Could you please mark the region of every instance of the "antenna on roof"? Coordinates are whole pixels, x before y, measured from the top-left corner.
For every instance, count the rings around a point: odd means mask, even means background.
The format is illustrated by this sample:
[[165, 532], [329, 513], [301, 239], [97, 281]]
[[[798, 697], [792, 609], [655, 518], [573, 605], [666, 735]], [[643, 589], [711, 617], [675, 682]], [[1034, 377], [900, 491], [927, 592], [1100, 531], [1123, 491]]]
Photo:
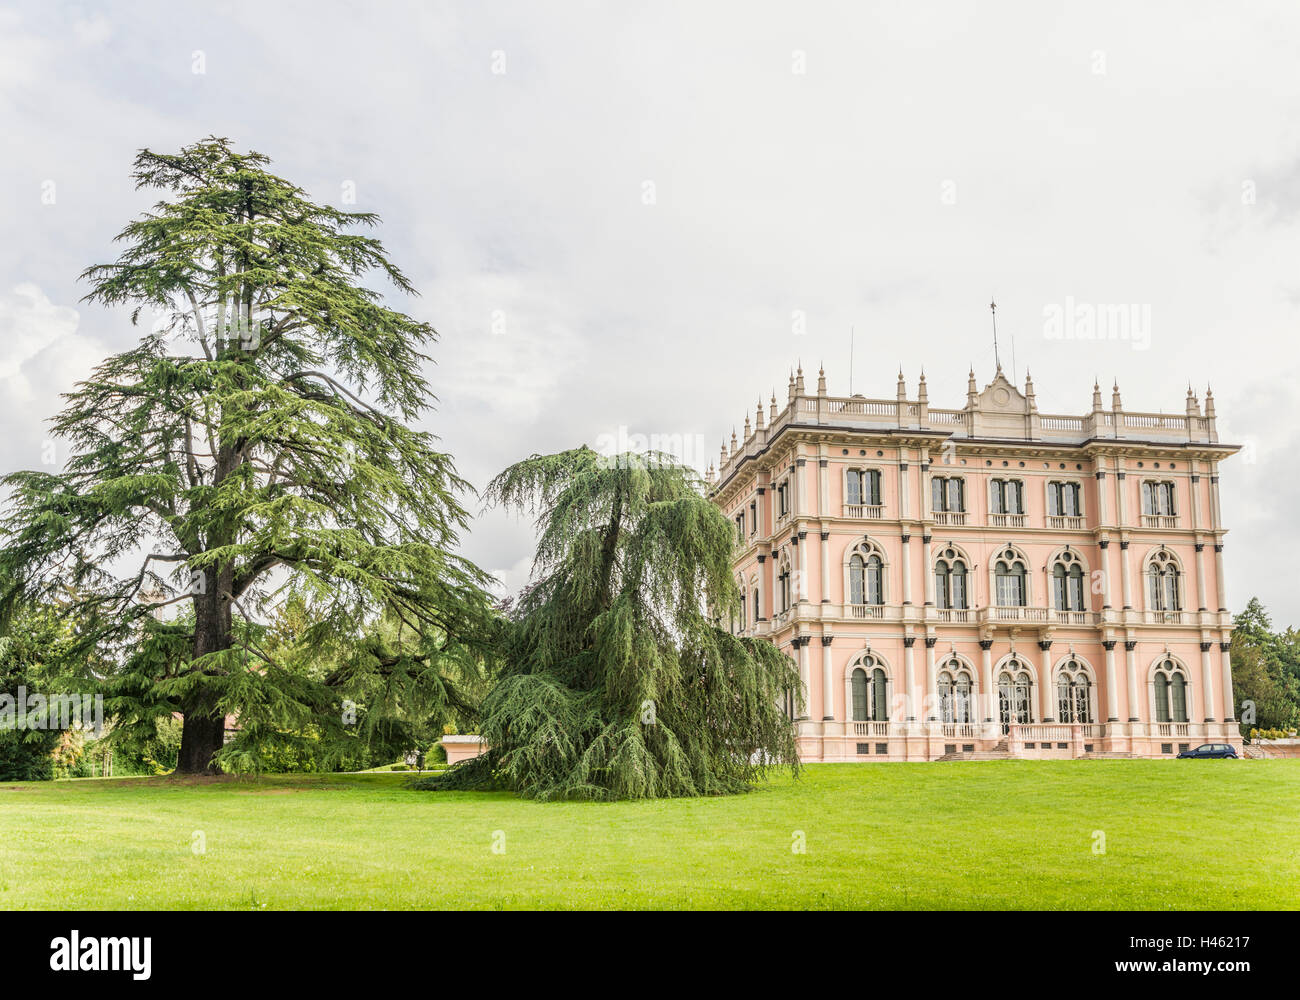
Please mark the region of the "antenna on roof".
[[992, 320], [993, 338], [995, 353], [995, 363], [997, 368], [1000, 369], [1000, 360], [998, 348], [996, 325], [996, 301], [991, 299], [990, 307], [992, 315]]

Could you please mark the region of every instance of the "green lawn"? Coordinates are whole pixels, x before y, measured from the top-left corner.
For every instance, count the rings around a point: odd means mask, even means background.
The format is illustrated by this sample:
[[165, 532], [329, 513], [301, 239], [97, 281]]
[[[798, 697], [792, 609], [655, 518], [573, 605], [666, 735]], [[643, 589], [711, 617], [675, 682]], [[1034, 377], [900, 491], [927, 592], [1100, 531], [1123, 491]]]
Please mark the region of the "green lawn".
[[[811, 765], [796, 782], [782, 776], [748, 796], [641, 803], [537, 804], [503, 794], [411, 792], [403, 775], [298, 776], [195, 784], [161, 778], [0, 785], [0, 908], [318, 908], [711, 907], [828, 908], [1295, 908], [1300, 901], [1300, 761], [1130, 761]], [[1105, 834], [1105, 853], [1094, 853], [1094, 830]], [[202, 831], [205, 853], [192, 851], [195, 831]], [[504, 838], [504, 853], [493, 853], [494, 836]], [[801, 831], [807, 852], [792, 852]]]

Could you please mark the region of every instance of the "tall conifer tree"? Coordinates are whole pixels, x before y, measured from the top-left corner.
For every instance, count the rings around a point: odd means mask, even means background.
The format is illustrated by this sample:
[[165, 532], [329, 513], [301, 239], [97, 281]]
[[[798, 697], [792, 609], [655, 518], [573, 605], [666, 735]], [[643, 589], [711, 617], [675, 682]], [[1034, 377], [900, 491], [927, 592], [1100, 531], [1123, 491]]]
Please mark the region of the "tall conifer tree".
[[[467, 517], [458, 500], [465, 486], [430, 434], [412, 427], [434, 401], [421, 371], [436, 331], [390, 306], [363, 282], [374, 272], [406, 294], [415, 290], [371, 234], [378, 217], [313, 203], [302, 189], [268, 171], [265, 155], [236, 152], [226, 139], [210, 138], [170, 155], [143, 150], [135, 160], [136, 187], [162, 190], [165, 198], [119, 234], [124, 249], [116, 262], [86, 269], [87, 300], [158, 318], [133, 348], [108, 359], [70, 393], [52, 426], [72, 451], [61, 472], [25, 471], [4, 477], [12, 497], [1, 527], [0, 611], [56, 594], [75, 595], [67, 613], [79, 623], [80, 656], [92, 648], [109, 651], [124, 666], [108, 681], [114, 709], [137, 721], [176, 710], [184, 715], [179, 772], [204, 772], [223, 745], [224, 717], [236, 713], [250, 738], [279, 726], [299, 727], [321, 713], [339, 713], [349, 687], [397, 686], [426, 711], [459, 704], [451, 669], [481, 642], [488, 617], [483, 574], [453, 552]], [[363, 645], [330, 677], [306, 678], [263, 654], [256, 629], [270, 591], [288, 584], [311, 599], [320, 635], [384, 618], [403, 629], [402, 641]], [[172, 603], [186, 610], [173, 619], [151, 613]]]

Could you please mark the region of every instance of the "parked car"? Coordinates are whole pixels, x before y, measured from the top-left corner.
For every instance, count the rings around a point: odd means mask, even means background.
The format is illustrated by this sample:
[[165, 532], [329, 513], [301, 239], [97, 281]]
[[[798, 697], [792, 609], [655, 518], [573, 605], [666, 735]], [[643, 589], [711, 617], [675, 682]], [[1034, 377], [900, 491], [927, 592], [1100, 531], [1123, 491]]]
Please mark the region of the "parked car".
[[1176, 757], [1191, 759], [1237, 759], [1238, 755], [1235, 749], [1229, 744], [1215, 743], [1207, 743], [1191, 749], [1180, 752]]

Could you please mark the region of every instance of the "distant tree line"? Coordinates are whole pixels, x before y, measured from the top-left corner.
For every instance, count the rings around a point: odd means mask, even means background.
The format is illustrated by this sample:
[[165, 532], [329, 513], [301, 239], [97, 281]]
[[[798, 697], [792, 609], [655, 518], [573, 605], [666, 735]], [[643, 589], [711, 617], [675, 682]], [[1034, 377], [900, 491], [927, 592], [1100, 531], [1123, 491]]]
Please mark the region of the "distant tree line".
[[1252, 730], [1291, 732], [1300, 728], [1300, 632], [1293, 627], [1275, 631], [1269, 615], [1258, 598], [1252, 596], [1243, 611], [1235, 617], [1231, 648], [1232, 671], [1237, 714], [1244, 736]]

